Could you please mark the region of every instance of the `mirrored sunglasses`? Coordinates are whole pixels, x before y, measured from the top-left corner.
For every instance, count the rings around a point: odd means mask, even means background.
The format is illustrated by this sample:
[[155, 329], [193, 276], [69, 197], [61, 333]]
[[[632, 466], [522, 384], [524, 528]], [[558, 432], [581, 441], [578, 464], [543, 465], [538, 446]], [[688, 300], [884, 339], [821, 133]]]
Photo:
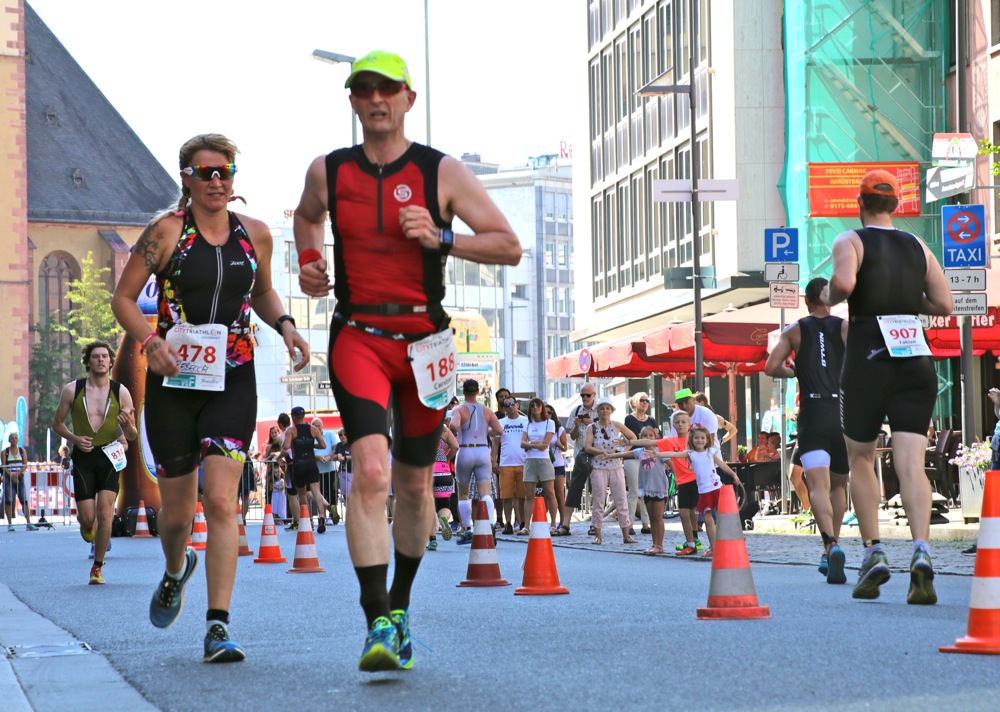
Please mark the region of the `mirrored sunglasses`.
[[210, 181], [214, 178], [218, 178], [221, 180], [227, 180], [232, 179], [237, 171], [237, 165], [232, 163], [216, 166], [195, 165], [183, 168], [181, 172], [199, 181]]
[[394, 96], [402, 91], [406, 87], [405, 82], [393, 80], [387, 78], [376, 81], [355, 81], [351, 84], [350, 91], [352, 95], [365, 100], [373, 98], [376, 89], [382, 97], [387, 97]]

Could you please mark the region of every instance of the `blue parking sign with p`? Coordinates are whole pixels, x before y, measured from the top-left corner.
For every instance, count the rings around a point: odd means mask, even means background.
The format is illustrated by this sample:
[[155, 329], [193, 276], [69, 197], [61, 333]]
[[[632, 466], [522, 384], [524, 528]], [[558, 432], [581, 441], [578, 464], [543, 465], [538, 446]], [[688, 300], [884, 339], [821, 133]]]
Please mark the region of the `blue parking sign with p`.
[[765, 229], [765, 262], [798, 262], [798, 228], [778, 228], [776, 229]]

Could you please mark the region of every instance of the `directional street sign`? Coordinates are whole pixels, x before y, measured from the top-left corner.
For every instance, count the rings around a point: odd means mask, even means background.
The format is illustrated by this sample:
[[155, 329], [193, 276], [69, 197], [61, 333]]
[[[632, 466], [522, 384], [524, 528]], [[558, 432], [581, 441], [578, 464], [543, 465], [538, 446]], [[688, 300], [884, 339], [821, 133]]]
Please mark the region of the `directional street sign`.
[[799, 278], [799, 267], [798, 263], [782, 263], [770, 262], [765, 264], [765, 280], [769, 282], [778, 281], [798, 282]]
[[927, 202], [933, 202], [948, 197], [961, 194], [967, 192], [975, 186], [975, 176], [974, 165], [971, 163], [966, 166], [954, 167], [935, 166], [928, 169], [926, 175], [926, 185], [925, 198]]
[[765, 229], [765, 262], [798, 262], [798, 228], [779, 228], [777, 229]]
[[[738, 200], [739, 195], [738, 182], [732, 179], [725, 180], [719, 179], [699, 179], [698, 184], [698, 202], [709, 202], [725, 200]], [[682, 179], [653, 180], [653, 202], [690, 202], [692, 193], [691, 181]]]
[[294, 384], [311, 383], [314, 377], [310, 374], [300, 374], [298, 375], [286, 375], [280, 377], [280, 382], [284, 384]]
[[943, 268], [966, 267], [986, 267], [988, 256], [986, 248], [985, 219], [985, 205], [956, 205], [941, 207], [943, 239]]
[[320, 381], [317, 385], [317, 390], [331, 390], [331, 381]]
[[987, 298], [985, 293], [963, 293], [953, 295], [954, 304], [953, 315], [983, 315], [987, 314]]
[[987, 289], [985, 268], [973, 268], [969, 269], [947, 269], [944, 273], [948, 282], [949, 287], [952, 292], [968, 292], [983, 291]]
[[797, 282], [770, 282], [769, 287], [769, 305], [773, 308], [787, 308], [794, 309], [799, 306], [799, 286]]

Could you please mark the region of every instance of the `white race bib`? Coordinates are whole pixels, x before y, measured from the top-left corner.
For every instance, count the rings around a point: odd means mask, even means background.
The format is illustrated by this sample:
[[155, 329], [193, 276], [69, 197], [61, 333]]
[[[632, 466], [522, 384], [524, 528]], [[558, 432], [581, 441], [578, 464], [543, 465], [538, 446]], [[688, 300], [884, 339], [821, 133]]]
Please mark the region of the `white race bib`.
[[922, 325], [917, 315], [884, 315], [877, 317], [878, 323], [886, 344], [890, 357], [900, 358], [932, 355], [927, 343]]
[[447, 329], [408, 345], [408, 352], [418, 391], [419, 400], [429, 408], [440, 410], [447, 406], [454, 394], [455, 384], [456, 352], [452, 329]]
[[225, 387], [225, 372], [228, 330], [226, 326], [218, 324], [193, 325], [181, 323], [176, 325], [167, 332], [166, 341], [178, 352], [180, 373], [174, 377], [165, 376], [162, 385], [175, 388], [213, 391], [223, 391]]
[[115, 470], [120, 472], [126, 467], [126, 452], [124, 447], [120, 441], [116, 440], [101, 447], [102, 450], [114, 466]]

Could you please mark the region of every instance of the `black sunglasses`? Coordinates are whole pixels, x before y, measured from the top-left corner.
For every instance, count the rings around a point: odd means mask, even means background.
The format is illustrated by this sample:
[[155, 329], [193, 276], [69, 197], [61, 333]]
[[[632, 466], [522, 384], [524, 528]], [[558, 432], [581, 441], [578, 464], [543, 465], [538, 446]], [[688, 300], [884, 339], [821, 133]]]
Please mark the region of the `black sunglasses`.
[[648, 404], [650, 401], [647, 399], [641, 399], [640, 398], [639, 403], [644, 403]]
[[506, 403], [505, 402], [505, 407], [513, 407], [517, 405], [517, 402], [513, 401], [511, 401]]
[[376, 81], [354, 81], [351, 85], [350, 90], [351, 94], [361, 99], [368, 100], [372, 99], [376, 89], [382, 97], [387, 97], [394, 96], [402, 91], [406, 86], [405, 82], [393, 80], [387, 78]]

